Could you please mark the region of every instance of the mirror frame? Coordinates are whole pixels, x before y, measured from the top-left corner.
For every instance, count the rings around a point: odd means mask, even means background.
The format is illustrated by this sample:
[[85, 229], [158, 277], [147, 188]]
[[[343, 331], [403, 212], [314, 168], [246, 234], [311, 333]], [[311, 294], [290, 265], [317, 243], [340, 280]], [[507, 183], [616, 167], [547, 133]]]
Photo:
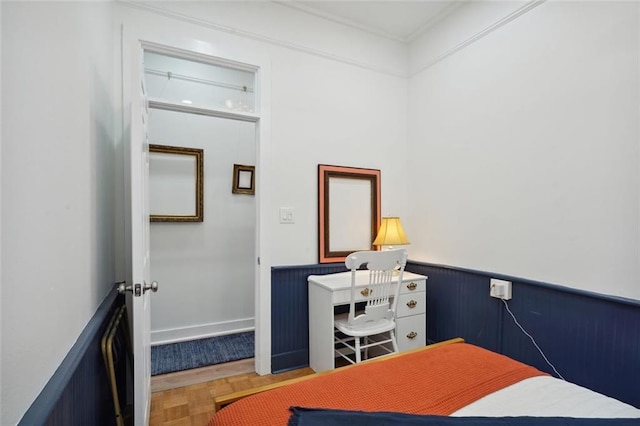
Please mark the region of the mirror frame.
[[[372, 244], [377, 234], [381, 219], [381, 170], [318, 164], [318, 230], [319, 252], [319, 263], [332, 263], [343, 262], [350, 253], [361, 250], [376, 250]], [[369, 246], [359, 248], [357, 240], [347, 250], [331, 251], [330, 220], [332, 216], [330, 201], [333, 178], [363, 180], [370, 183], [370, 204], [364, 208], [370, 216], [371, 229], [362, 231], [370, 233]], [[350, 227], [357, 224], [349, 224]]]
[[195, 184], [195, 207], [193, 215], [152, 214], [150, 214], [150, 222], [203, 222], [203, 198], [204, 166], [203, 164], [204, 150], [197, 148], [180, 147], [164, 145], [149, 144], [149, 154], [154, 153], [158, 153], [178, 155], [187, 155], [195, 157], [195, 166], [194, 170]]

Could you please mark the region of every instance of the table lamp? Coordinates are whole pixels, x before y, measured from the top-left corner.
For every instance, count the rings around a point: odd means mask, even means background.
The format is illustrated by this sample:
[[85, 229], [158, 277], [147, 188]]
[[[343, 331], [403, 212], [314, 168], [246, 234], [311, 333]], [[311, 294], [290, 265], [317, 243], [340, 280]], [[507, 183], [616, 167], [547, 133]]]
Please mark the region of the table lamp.
[[372, 244], [378, 246], [387, 246], [387, 250], [392, 250], [393, 246], [409, 244], [409, 242], [405, 234], [402, 226], [399, 217], [383, 217], [377, 236]]

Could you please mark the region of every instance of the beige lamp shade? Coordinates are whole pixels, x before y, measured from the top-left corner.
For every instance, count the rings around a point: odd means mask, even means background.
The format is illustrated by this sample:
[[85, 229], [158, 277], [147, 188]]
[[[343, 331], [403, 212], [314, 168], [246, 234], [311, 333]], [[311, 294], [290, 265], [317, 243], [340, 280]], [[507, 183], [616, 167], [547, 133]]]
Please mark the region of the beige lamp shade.
[[383, 217], [377, 236], [373, 242], [373, 245], [380, 246], [391, 246], [409, 244], [409, 242], [405, 234], [402, 226], [399, 217]]

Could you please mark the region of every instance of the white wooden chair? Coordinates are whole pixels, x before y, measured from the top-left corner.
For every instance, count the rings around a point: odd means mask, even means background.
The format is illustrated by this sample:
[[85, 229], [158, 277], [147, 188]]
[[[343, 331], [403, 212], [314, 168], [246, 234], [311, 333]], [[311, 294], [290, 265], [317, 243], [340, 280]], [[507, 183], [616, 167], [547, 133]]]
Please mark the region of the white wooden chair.
[[[361, 251], [350, 254], [345, 261], [346, 267], [351, 270], [351, 294], [348, 314], [342, 314], [334, 316], [334, 341], [336, 354], [344, 358], [352, 364], [362, 362], [362, 353], [364, 350], [364, 359], [368, 358], [370, 348], [379, 347], [383, 355], [398, 352], [398, 348], [395, 333], [396, 304], [400, 287], [397, 283], [401, 282], [407, 258], [407, 251], [403, 249], [384, 251]], [[365, 303], [364, 310], [356, 312], [357, 303]], [[365, 263], [368, 271], [357, 271]], [[367, 288], [355, 288], [364, 282]], [[355, 354], [354, 360], [348, 355]], [[365, 276], [363, 281], [362, 276], [363, 272]]]

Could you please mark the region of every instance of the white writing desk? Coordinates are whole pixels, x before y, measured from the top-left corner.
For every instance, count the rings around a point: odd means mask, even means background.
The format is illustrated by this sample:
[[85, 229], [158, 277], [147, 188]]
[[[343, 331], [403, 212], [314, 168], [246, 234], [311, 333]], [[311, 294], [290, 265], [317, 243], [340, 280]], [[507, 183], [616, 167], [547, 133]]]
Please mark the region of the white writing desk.
[[[309, 355], [310, 367], [316, 372], [334, 369], [334, 307], [340, 305], [346, 305], [350, 304], [351, 271], [341, 273], [322, 275], [312, 275], [308, 276], [309, 320]], [[402, 351], [426, 345], [426, 276], [416, 274], [404, 271], [402, 285], [400, 289], [397, 307], [396, 334], [399, 350]], [[368, 286], [368, 270], [356, 271], [356, 302], [366, 298], [360, 293]]]

